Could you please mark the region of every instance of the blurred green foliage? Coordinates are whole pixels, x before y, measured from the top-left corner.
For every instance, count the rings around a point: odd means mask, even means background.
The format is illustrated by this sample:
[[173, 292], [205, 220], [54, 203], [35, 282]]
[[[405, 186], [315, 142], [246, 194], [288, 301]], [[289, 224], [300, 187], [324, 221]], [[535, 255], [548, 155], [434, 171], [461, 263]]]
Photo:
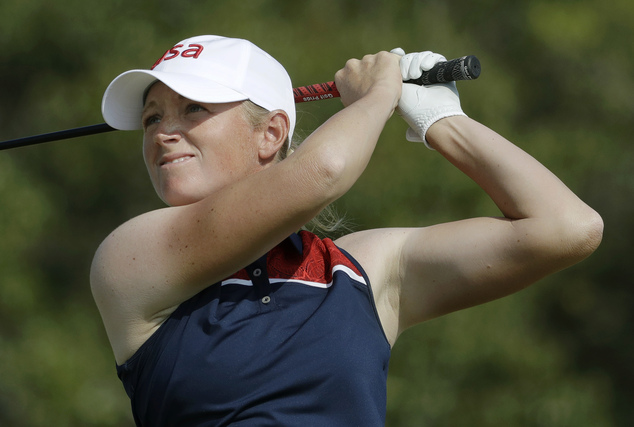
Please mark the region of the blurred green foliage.
[[[348, 58], [402, 46], [406, 51], [433, 50], [450, 57], [477, 54], [484, 67], [478, 81], [459, 84], [464, 110], [537, 157], [603, 216], [606, 225], [603, 245], [591, 258], [516, 295], [441, 318], [407, 331], [394, 348], [389, 377], [388, 426], [627, 426], [634, 417], [632, 382], [634, 378], [634, 293], [630, 258], [634, 233], [634, 149], [632, 145], [634, 4], [629, 0], [522, 0], [514, 1], [417, 0], [187, 1], [6, 0], [0, 3], [0, 140], [102, 122], [99, 105], [104, 88], [117, 74], [131, 68], [147, 68], [174, 42], [197, 34], [218, 34], [251, 39], [286, 65], [296, 86], [330, 80]], [[0, 426], [132, 426], [128, 400], [114, 370], [114, 361], [88, 287], [88, 271], [94, 250], [111, 229], [132, 216], [161, 206], [145, 174], [138, 132], [120, 132], [0, 152]], [[397, 117], [390, 120], [371, 164], [356, 186], [336, 204], [358, 227], [420, 226], [472, 216], [497, 215], [496, 208], [476, 186], [435, 153], [404, 140], [405, 124]], [[298, 133], [305, 135], [341, 107], [337, 100], [300, 105]]]

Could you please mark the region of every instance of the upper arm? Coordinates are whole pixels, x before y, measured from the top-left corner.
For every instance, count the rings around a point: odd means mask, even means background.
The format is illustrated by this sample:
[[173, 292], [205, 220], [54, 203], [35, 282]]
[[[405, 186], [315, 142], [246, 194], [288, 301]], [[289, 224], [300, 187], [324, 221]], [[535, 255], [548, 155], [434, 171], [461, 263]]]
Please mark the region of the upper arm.
[[584, 248], [581, 242], [594, 240], [574, 237], [579, 226], [573, 222], [536, 218], [520, 220], [511, 220], [503, 218], [476, 218], [421, 228], [410, 228], [375, 230], [355, 234], [342, 241], [342, 246], [357, 258], [366, 269], [372, 283], [380, 315], [388, 336], [393, 340], [405, 329], [423, 321], [505, 296], [524, 288], [545, 276], [575, 263], [589, 254], [593, 248]]
[[515, 220], [504, 218], [476, 218], [412, 230], [404, 241], [401, 256], [401, 277], [400, 290], [401, 300], [399, 317], [401, 331], [422, 321], [500, 298], [518, 291], [546, 276], [570, 266], [589, 255], [594, 249], [595, 236], [587, 236], [596, 228], [591, 224], [583, 224], [572, 218], [550, 218], [546, 217]]

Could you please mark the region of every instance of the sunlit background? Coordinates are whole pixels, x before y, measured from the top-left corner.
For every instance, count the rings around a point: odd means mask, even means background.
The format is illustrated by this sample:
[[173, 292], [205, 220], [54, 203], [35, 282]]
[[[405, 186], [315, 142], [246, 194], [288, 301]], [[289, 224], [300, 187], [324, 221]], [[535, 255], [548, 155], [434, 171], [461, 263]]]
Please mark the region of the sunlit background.
[[[296, 86], [331, 80], [347, 59], [400, 46], [407, 51], [433, 50], [451, 58], [474, 53], [483, 63], [479, 80], [458, 83], [465, 112], [511, 139], [550, 168], [583, 199], [600, 212], [605, 220], [605, 238], [599, 250], [583, 263], [555, 275], [514, 296], [428, 322], [405, 333], [394, 348], [390, 367], [387, 427], [432, 426], [629, 426], [634, 416], [634, 367], [632, 241], [634, 234], [634, 156], [632, 115], [634, 111], [634, 3], [630, 0], [517, 0], [434, 0], [303, 0], [182, 1], [3, 0], [0, 6], [0, 140], [101, 123], [100, 103], [104, 88], [117, 74], [131, 68], [148, 68], [175, 42], [193, 35], [216, 34], [251, 39], [286, 66]], [[141, 154], [139, 132], [117, 132], [0, 152], [0, 426], [133, 426], [129, 402], [115, 372], [115, 363], [89, 289], [88, 272], [94, 249], [113, 228], [133, 216], [161, 206], [146, 176]], [[354, 188], [335, 205], [357, 229], [387, 226], [421, 226], [468, 217], [499, 214], [484, 193], [434, 152], [404, 139], [406, 124], [395, 115], [388, 124], [370, 166]], [[305, 136], [342, 106], [337, 99], [299, 105], [298, 134]]]

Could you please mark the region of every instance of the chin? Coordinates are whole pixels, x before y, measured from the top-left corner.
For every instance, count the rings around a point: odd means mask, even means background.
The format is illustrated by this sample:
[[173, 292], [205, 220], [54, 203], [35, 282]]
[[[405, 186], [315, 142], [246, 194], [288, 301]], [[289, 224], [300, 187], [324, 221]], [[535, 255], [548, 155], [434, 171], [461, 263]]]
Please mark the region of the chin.
[[204, 180], [188, 177], [188, 179], [173, 180], [173, 179], [153, 182], [156, 193], [163, 202], [169, 206], [182, 206], [191, 204], [200, 201], [209, 194], [211, 190]]
[[176, 191], [173, 189], [162, 189], [161, 191], [157, 191], [157, 194], [161, 200], [169, 206], [175, 207], [180, 206], [188, 205], [199, 201], [203, 199], [205, 195], [198, 192], [192, 191]]
[[184, 194], [172, 194], [166, 195], [159, 195], [163, 202], [172, 207], [183, 206], [191, 204], [199, 201], [204, 197], [197, 197], [192, 195]]
[[227, 184], [219, 182], [212, 177], [200, 178], [189, 177], [189, 179], [181, 180], [168, 180], [154, 184], [155, 190], [160, 199], [169, 206], [182, 206], [192, 204], [202, 200], [224, 187]]

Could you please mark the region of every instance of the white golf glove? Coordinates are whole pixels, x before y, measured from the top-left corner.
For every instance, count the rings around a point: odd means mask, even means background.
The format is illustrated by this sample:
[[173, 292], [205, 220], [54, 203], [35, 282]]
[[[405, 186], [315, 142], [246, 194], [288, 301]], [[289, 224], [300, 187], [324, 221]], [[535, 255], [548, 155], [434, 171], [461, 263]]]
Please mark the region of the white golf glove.
[[[460, 115], [466, 116], [460, 105], [459, 95], [454, 82], [429, 85], [403, 84], [402, 93], [398, 106], [397, 111], [410, 126], [406, 133], [406, 140], [414, 142], [422, 142], [432, 150], [425, 138], [427, 130], [437, 121], [443, 118]], [[400, 67], [403, 81], [419, 78], [423, 72], [432, 68], [437, 62], [446, 61], [444, 56], [429, 51], [406, 54], [400, 47], [390, 51], [401, 56]]]

